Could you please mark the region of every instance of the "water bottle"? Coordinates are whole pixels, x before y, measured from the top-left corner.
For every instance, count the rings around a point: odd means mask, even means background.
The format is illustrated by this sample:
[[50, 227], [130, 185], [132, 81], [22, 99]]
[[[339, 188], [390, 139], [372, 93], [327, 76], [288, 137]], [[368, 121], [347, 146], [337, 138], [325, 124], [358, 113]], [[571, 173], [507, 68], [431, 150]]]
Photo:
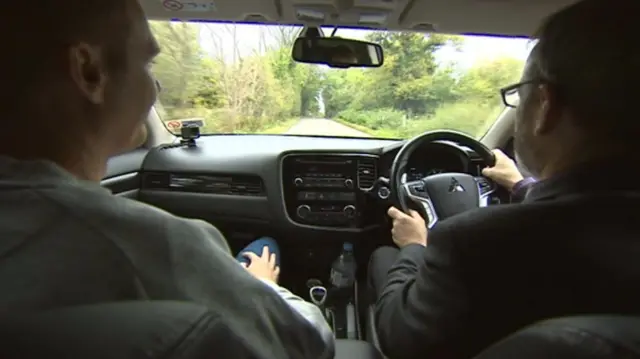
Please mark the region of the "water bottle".
[[333, 262], [330, 275], [330, 280], [332, 285], [337, 288], [345, 288], [350, 287], [355, 283], [356, 263], [353, 253], [353, 247], [351, 243], [345, 242], [343, 245], [343, 250], [339, 257]]

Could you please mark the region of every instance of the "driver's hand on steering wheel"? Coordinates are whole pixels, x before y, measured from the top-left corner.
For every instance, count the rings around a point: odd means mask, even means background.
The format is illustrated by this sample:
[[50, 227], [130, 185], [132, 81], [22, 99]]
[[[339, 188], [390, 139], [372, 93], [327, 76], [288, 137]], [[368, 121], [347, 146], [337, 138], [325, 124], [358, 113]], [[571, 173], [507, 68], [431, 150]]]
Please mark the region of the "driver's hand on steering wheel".
[[389, 207], [387, 214], [393, 219], [393, 226], [391, 232], [394, 243], [400, 248], [406, 247], [411, 244], [419, 244], [426, 247], [427, 241], [427, 229], [425, 221], [417, 211], [410, 210], [408, 214], [394, 207]]
[[519, 171], [514, 161], [505, 154], [500, 149], [494, 149], [493, 152], [495, 156], [495, 165], [492, 167], [487, 167], [482, 170], [482, 175], [492, 180], [509, 191], [512, 191], [515, 185], [523, 179], [523, 175]]

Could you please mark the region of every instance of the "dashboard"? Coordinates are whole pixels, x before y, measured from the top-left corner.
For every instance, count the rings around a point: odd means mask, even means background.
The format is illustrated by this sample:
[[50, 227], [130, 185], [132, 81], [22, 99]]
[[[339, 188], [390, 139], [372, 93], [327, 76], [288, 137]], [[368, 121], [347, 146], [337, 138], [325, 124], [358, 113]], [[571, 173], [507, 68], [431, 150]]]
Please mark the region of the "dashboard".
[[[152, 149], [145, 158], [142, 167], [142, 182], [138, 199], [179, 214], [223, 220], [230, 219], [242, 222], [258, 222], [278, 227], [282, 230], [342, 232], [364, 232], [377, 228], [381, 222], [378, 209], [382, 204], [370, 191], [380, 176], [388, 177], [393, 160], [405, 141], [351, 138], [303, 137], [275, 135], [215, 135], [200, 137], [195, 147], [167, 145]], [[463, 172], [477, 175], [482, 165], [482, 160], [470, 149], [455, 143], [439, 142], [424, 146], [415, 151], [409, 161], [406, 177], [410, 180], [441, 172]]]

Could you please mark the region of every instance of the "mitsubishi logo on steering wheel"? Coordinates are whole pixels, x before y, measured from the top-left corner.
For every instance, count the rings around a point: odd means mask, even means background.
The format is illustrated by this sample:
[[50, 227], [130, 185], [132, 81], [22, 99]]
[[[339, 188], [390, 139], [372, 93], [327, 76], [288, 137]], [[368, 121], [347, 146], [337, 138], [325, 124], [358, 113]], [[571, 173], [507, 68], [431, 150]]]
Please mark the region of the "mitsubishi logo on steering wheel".
[[465, 190], [463, 186], [453, 177], [452, 176], [451, 181], [449, 188], [449, 192], [451, 193], [456, 192], [465, 192]]

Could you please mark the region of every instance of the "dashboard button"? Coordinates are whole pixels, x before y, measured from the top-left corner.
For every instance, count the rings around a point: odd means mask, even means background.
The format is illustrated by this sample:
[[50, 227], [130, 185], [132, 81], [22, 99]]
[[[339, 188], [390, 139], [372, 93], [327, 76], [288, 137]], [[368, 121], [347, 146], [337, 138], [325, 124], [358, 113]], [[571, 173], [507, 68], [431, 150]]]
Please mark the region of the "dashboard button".
[[302, 186], [304, 182], [302, 178], [299, 177], [294, 179], [294, 185], [298, 187]]
[[297, 207], [296, 212], [297, 216], [300, 218], [307, 218], [311, 212], [311, 208], [307, 205], [301, 205]]
[[387, 187], [381, 186], [378, 190], [378, 197], [381, 199], [388, 199], [390, 195], [390, 191]]
[[349, 188], [353, 188], [353, 180], [349, 179], [346, 179], [344, 182], [345, 187]]
[[344, 216], [348, 218], [352, 218], [355, 216], [356, 212], [356, 208], [352, 205], [348, 205], [343, 208], [343, 212]]

